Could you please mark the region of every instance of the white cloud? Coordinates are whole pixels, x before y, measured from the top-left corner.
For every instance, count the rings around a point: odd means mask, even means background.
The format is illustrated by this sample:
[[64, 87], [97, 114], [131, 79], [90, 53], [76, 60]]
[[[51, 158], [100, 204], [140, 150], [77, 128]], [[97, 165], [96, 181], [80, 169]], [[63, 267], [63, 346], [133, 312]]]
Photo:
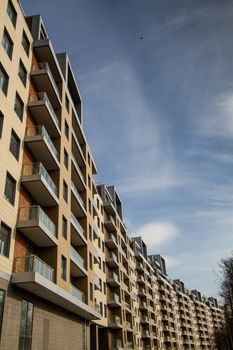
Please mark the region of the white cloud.
[[155, 253], [154, 249], [160, 248], [165, 245], [169, 243], [179, 236], [181, 233], [179, 229], [172, 223], [163, 221], [161, 222], [154, 221], [143, 225], [136, 231], [134, 235], [137, 236], [141, 236], [143, 240], [144, 240], [151, 252]]
[[180, 260], [171, 256], [165, 255], [162, 256], [165, 258], [166, 264], [167, 269], [170, 269], [176, 267], [180, 264]]

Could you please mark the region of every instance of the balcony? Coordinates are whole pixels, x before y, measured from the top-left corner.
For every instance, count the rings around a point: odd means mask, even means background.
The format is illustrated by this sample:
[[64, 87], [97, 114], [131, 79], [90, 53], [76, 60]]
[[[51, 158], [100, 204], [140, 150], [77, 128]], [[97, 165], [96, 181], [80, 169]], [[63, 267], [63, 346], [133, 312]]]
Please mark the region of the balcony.
[[54, 283], [54, 270], [36, 256], [26, 256], [26, 257], [15, 258], [15, 269], [12, 275], [11, 283], [24, 290], [25, 290], [46, 300], [60, 308], [62, 308], [74, 314], [89, 320], [93, 320], [100, 319], [100, 316], [97, 312], [80, 300], [80, 294], [71, 286], [70, 293], [65, 290]]
[[150, 334], [148, 330], [143, 330], [142, 333], [142, 338], [150, 338]]
[[48, 62], [49, 66], [56, 81], [61, 81], [62, 79], [62, 75], [58, 61], [55, 53], [53, 47], [49, 38], [44, 38], [46, 39], [34, 40], [33, 43], [33, 50], [37, 58], [38, 62], [44, 62], [42, 61]]
[[115, 293], [110, 293], [109, 297], [108, 298], [108, 305], [111, 307], [117, 307], [121, 306], [120, 299], [120, 297]]
[[58, 153], [44, 126], [39, 126], [35, 127], [27, 127], [26, 132], [25, 142], [28, 148], [37, 162], [41, 162], [47, 170], [52, 170], [59, 169]]
[[47, 62], [40, 62], [38, 66], [34, 65], [32, 68], [31, 74], [31, 78], [37, 90], [37, 91], [42, 92], [40, 91], [45, 91], [53, 107], [53, 108], [57, 109], [61, 107], [61, 104], [60, 93], [49, 66]]
[[46, 93], [44, 92], [43, 92], [35, 94], [31, 94], [29, 97], [28, 109], [33, 117], [37, 125], [44, 125], [50, 136], [55, 138], [60, 136], [60, 124], [57, 116], [50, 102]]
[[82, 292], [77, 288], [73, 285], [71, 284], [70, 288], [70, 292], [74, 297], [83, 302], [85, 302], [85, 294]]
[[95, 200], [96, 199], [92, 199], [93, 213], [94, 216], [97, 216], [98, 214], [98, 209], [97, 204]]
[[99, 264], [100, 258], [98, 250], [94, 245], [93, 248], [93, 252], [92, 250], [94, 259], [94, 264]]
[[147, 316], [143, 315], [142, 315], [140, 319], [140, 322], [143, 324], [148, 324], [149, 322], [149, 320]]
[[23, 165], [22, 175], [21, 178], [21, 182], [27, 190], [37, 202], [40, 206], [53, 206], [58, 205], [57, 188], [53, 181], [44, 167], [41, 163], [35, 163], [31, 164]]
[[128, 279], [129, 278], [127, 269], [123, 266], [122, 265], [122, 269], [124, 276], [123, 275], [124, 279]]
[[108, 232], [115, 232], [116, 230], [116, 225], [115, 221], [111, 215], [109, 215], [106, 219], [104, 223], [106, 228]]
[[125, 261], [126, 263], [127, 261], [127, 255], [125, 251], [123, 249], [122, 251], [122, 256]]
[[139, 275], [137, 281], [139, 284], [145, 284], [145, 279], [143, 275]]
[[100, 280], [97, 274], [95, 272], [94, 275], [94, 283], [95, 289], [100, 290]]
[[112, 214], [113, 216], [115, 213], [115, 209], [114, 204], [111, 200], [107, 200], [104, 202], [104, 206], [105, 210], [108, 214]]
[[141, 297], [145, 297], [146, 299], [146, 292], [144, 288], [140, 288], [138, 291], [138, 295]]
[[71, 211], [71, 242], [73, 246], [82, 246], [87, 245], [86, 233], [85, 231], [74, 214]]
[[70, 268], [70, 272], [73, 277], [82, 277], [87, 276], [87, 271], [85, 267], [85, 262], [84, 260], [72, 246], [70, 248], [70, 255], [71, 261]]
[[119, 339], [114, 339], [110, 347], [110, 350], [124, 350], [123, 348], [122, 341]]
[[39, 247], [51, 247], [57, 245], [56, 230], [56, 226], [53, 222], [39, 206], [32, 206], [28, 207], [23, 207], [19, 208], [17, 227], [27, 238]]
[[128, 321], [127, 320], [126, 325], [127, 332], [133, 332], [132, 323]]
[[121, 318], [118, 316], [112, 316], [109, 321], [108, 327], [113, 329], [117, 329], [122, 328]]
[[125, 284], [124, 285], [124, 291], [129, 295], [130, 295], [130, 291], [129, 287]]
[[147, 306], [146, 302], [142, 302], [139, 304], [139, 308], [142, 310], [147, 310]]
[[116, 238], [112, 233], [108, 233], [105, 239], [105, 243], [109, 249], [115, 249], [119, 246], [117, 244], [117, 240]]
[[73, 155], [72, 154], [71, 160], [72, 158], [72, 181], [73, 181], [75, 185], [78, 190], [78, 191], [82, 191], [86, 190], [86, 184], [84, 176], [78, 164]]
[[144, 271], [144, 268], [142, 263], [140, 262], [138, 262], [136, 266], [136, 270], [142, 272]]
[[126, 313], [132, 313], [131, 307], [129, 303], [125, 302], [124, 305], [125, 305], [125, 309]]
[[75, 158], [77, 162], [81, 167], [85, 166], [86, 162], [85, 157], [83, 151], [75, 134], [73, 130], [72, 131], [72, 152], [75, 156]]
[[71, 200], [71, 205], [72, 211], [75, 215], [77, 217], [82, 218], [86, 216], [86, 214], [85, 205], [83, 200], [76, 187], [72, 181], [71, 184], [71, 191], [72, 195]]
[[109, 271], [109, 273], [107, 275], [107, 283], [111, 286], [116, 287], [114, 286], [119, 286], [119, 277], [115, 272], [111, 271]]
[[122, 246], [126, 247], [126, 242], [125, 237], [121, 234], [120, 233], [121, 243], [122, 241]]
[[116, 255], [112, 252], [111, 252], [107, 255], [106, 259], [106, 263], [111, 267], [117, 267], [118, 265], [118, 259]]

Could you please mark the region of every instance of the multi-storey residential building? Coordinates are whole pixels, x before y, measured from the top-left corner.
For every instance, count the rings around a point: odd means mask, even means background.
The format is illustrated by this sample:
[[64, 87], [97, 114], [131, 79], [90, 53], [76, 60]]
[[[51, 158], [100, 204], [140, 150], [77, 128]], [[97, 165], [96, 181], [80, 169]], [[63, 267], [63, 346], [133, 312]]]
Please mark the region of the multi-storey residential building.
[[20, 350], [41, 349], [45, 350], [84, 349], [96, 350], [133, 349], [143, 350], [152, 349], [211, 349], [211, 333], [223, 322], [223, 314], [215, 299], [202, 297], [198, 291], [188, 291], [180, 280], [171, 281], [167, 276], [165, 260], [159, 255], [148, 256], [146, 246], [140, 237], [130, 238], [123, 220], [121, 199], [114, 186], [96, 185], [94, 177], [97, 171], [83, 128], [83, 114], [82, 101], [68, 56], [64, 53], [56, 54], [40, 16], [25, 17], [19, 2], [15, 0], [0, 0], [0, 34], [1, 38], [0, 53], [0, 350]]

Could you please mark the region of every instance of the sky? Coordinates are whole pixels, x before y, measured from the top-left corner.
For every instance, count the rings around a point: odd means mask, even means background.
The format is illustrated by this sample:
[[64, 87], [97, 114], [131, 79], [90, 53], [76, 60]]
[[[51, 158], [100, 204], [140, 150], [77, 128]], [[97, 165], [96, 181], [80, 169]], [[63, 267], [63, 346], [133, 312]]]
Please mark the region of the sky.
[[38, 1], [22, 0], [22, 4], [27, 15], [41, 14], [56, 52], [68, 52], [84, 104], [84, 128], [98, 169], [97, 182], [115, 185], [122, 199], [125, 222], [131, 236], [141, 235], [148, 246], [148, 253], [161, 253], [167, 260], [167, 268], [171, 278], [181, 278], [188, 289], [198, 289], [205, 295], [209, 296], [218, 294], [218, 264], [221, 258], [229, 256], [233, 250], [233, 46], [233, 2], [229, 0], [44, 0]]

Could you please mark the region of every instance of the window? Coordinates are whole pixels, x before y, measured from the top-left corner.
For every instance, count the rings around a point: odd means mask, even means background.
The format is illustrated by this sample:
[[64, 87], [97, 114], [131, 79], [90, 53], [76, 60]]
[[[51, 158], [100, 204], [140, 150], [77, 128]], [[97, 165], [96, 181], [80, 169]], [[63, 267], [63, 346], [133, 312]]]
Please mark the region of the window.
[[5, 95], [7, 95], [8, 87], [9, 77], [6, 72], [2, 65], [0, 63], [0, 88]]
[[90, 300], [93, 301], [93, 285], [94, 284], [90, 283]]
[[100, 290], [102, 293], [102, 281], [99, 277], [99, 284]]
[[99, 266], [100, 271], [101, 269], [101, 258], [99, 258], [99, 264], [98, 262]]
[[5, 291], [1, 290], [0, 291], [0, 337], [1, 335], [3, 320], [4, 305], [5, 297]]
[[63, 181], [63, 198], [67, 203], [68, 201], [68, 187], [65, 181]]
[[29, 350], [31, 349], [32, 341], [32, 335], [33, 321], [33, 317], [34, 305], [30, 302], [26, 300], [22, 300], [21, 317], [20, 324], [19, 345], [18, 349], [21, 350]]
[[10, 151], [18, 161], [19, 158], [20, 144], [20, 140], [16, 133], [12, 129], [10, 144]]
[[7, 172], [5, 187], [5, 196], [8, 201], [13, 205], [14, 205], [15, 199], [16, 182], [14, 178]]
[[89, 227], [89, 239], [92, 240], [92, 229], [90, 224]]
[[68, 141], [69, 139], [69, 127], [67, 122], [65, 119], [65, 135], [67, 139]]
[[90, 158], [90, 154], [88, 152], [88, 164], [90, 167], [91, 163]]
[[[8, 257], [9, 257], [10, 244], [11, 236], [11, 229], [6, 225], [2, 222], [1, 221], [0, 232], [0, 254], [5, 256]], [[1, 319], [0, 321], [1, 323]]]
[[104, 260], [103, 262], [103, 271], [105, 274], [105, 265], [106, 267]]
[[91, 179], [89, 175], [88, 176], [88, 186], [91, 191]]
[[103, 315], [103, 304], [104, 303], [100, 302], [100, 314]]
[[61, 261], [61, 276], [63, 280], [66, 280], [67, 271], [66, 266], [66, 259], [62, 254]]
[[13, 48], [13, 43], [8, 32], [7, 31], [5, 27], [2, 40], [2, 45], [4, 48], [7, 54], [10, 59], [12, 58]]
[[97, 218], [97, 225], [99, 229], [100, 227], [100, 220], [98, 216]]
[[62, 235], [66, 240], [67, 238], [67, 220], [63, 214], [62, 221]]
[[104, 281], [103, 285], [104, 289], [104, 293], [106, 296], [106, 283]]
[[93, 267], [92, 255], [93, 254], [89, 253], [89, 264], [91, 270]]
[[22, 45], [27, 55], [28, 56], [29, 56], [30, 44], [30, 43], [25, 32], [23, 30], [22, 41]]
[[68, 154], [66, 150], [64, 148], [64, 164], [67, 169], [68, 169], [68, 163], [69, 159], [68, 158]]
[[13, 5], [11, 0], [9, 0], [8, 3], [7, 12], [10, 19], [14, 27], [16, 26], [17, 17], [17, 13]]
[[107, 318], [107, 305], [105, 303], [104, 308], [104, 317]]
[[15, 100], [14, 109], [14, 110], [22, 122], [24, 110], [24, 104], [18, 93], [16, 92]]
[[20, 59], [19, 66], [18, 75], [24, 86], [26, 86], [27, 78], [27, 71], [24, 65]]
[[69, 100], [67, 95], [65, 95], [65, 105], [68, 112], [69, 112]]
[[91, 215], [91, 202], [89, 198], [88, 203], [89, 212]]
[[4, 117], [3, 113], [0, 111], [0, 139], [2, 135], [3, 126], [4, 118]]

